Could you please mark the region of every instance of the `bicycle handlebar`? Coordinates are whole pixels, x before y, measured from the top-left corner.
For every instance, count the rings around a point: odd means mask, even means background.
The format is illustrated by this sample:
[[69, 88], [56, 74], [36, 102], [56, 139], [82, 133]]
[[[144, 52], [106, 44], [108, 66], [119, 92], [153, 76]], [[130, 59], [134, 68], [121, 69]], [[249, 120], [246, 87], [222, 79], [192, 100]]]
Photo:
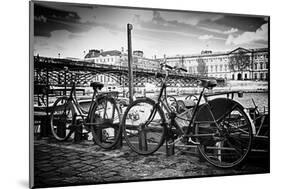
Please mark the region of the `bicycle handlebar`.
[[[168, 79], [168, 75], [169, 75], [168, 71], [166, 69], [165, 74], [165, 76], [163, 81], [161, 82], [166, 83], [167, 79]], [[163, 74], [164, 76], [164, 74], [159, 72], [155, 72], [155, 77], [158, 78], [162, 76]]]

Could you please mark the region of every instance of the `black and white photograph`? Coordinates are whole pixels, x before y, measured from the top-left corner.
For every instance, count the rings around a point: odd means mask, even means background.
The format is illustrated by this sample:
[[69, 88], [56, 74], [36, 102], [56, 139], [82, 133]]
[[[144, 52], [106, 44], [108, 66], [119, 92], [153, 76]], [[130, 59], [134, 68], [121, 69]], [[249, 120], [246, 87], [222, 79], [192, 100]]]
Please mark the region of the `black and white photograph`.
[[270, 44], [269, 40], [270, 16], [266, 15], [240, 14], [216, 12], [203, 12], [188, 10], [177, 10], [109, 5], [69, 3], [45, 1], [29, 1], [30, 43], [30, 141], [30, 187], [34, 188], [72, 186], [159, 180], [238, 175], [259, 174], [270, 173], [270, 62]]

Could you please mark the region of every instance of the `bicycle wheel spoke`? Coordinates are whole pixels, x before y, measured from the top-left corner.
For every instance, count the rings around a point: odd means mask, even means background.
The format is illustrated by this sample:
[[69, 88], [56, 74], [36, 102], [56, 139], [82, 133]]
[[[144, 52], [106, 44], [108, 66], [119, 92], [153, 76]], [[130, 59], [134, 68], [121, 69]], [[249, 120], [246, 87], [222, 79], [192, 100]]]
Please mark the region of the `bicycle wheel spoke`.
[[73, 119], [74, 111], [72, 107], [72, 104], [69, 103], [66, 97], [59, 97], [55, 102], [53, 108], [52, 106], [51, 119], [51, 130], [53, 135], [56, 139], [60, 141], [65, 140], [72, 134], [71, 129]]
[[236, 146], [231, 142], [228, 140], [226, 141], [228, 145], [234, 149], [237, 153], [237, 155], [238, 153], [241, 157], [243, 153], [243, 150]]
[[124, 136], [127, 143], [130, 148], [136, 152], [140, 154], [150, 154], [154, 152], [163, 144], [164, 138], [165, 129], [162, 124], [164, 119], [164, 115], [158, 107], [156, 109], [153, 101], [145, 99], [141, 99], [137, 100], [127, 108], [124, 114], [122, 122], [123, 127], [124, 131]]
[[215, 133], [214, 137], [203, 137], [197, 140], [202, 144], [198, 146], [199, 151], [206, 160], [217, 167], [221, 167], [226, 168], [235, 166], [243, 162], [248, 153], [249, 153], [252, 141], [252, 131], [250, 122], [242, 107], [237, 103], [233, 101], [228, 101], [232, 104], [230, 109], [219, 119], [218, 126], [217, 130], [210, 128], [200, 126], [200, 124], [197, 124], [196, 129], [196, 134]]
[[106, 96], [101, 98], [97, 100], [97, 104], [94, 107], [90, 115], [90, 122], [93, 138], [96, 143], [103, 148], [108, 149], [113, 148], [117, 143], [120, 137], [121, 130], [120, 125], [120, 115], [114, 99]]

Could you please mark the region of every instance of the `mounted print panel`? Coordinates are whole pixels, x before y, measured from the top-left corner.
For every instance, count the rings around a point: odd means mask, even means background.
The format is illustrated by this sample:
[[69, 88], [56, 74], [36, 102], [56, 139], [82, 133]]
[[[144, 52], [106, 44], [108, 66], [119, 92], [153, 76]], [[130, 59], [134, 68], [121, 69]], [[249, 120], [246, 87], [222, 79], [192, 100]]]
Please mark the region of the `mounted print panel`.
[[270, 128], [269, 119], [269, 78], [270, 73], [269, 46], [269, 16], [172, 10], [53, 2], [33, 1], [30, 4], [30, 84], [31, 88], [30, 127], [30, 187], [34, 188], [112, 183], [232, 175], [269, 173]]

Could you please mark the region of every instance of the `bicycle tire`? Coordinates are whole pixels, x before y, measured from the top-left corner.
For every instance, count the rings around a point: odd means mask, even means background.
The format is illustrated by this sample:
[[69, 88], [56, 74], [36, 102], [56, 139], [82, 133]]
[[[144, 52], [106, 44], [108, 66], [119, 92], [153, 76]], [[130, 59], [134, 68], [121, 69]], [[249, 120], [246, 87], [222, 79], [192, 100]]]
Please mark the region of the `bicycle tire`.
[[[165, 125], [165, 118], [163, 110], [151, 99], [147, 98], [142, 98], [134, 101], [128, 106], [124, 113], [122, 120], [122, 124], [124, 137], [128, 146], [135, 152], [142, 155], [148, 155], [153, 153], [159, 149], [163, 145], [165, 138], [167, 129]], [[150, 122], [147, 122], [152, 111], [154, 106], [155, 113]]]
[[71, 129], [72, 121], [73, 123], [74, 110], [73, 105], [69, 102], [68, 97], [62, 96], [64, 97], [59, 97], [55, 102], [52, 108], [52, 110], [50, 118], [50, 123], [51, 131], [55, 139], [59, 141], [64, 141], [68, 139], [73, 132]]
[[185, 100], [189, 100], [198, 101], [199, 100], [197, 96], [195, 95], [187, 95], [185, 98]]
[[[213, 133], [215, 136], [197, 137], [197, 142], [201, 143], [198, 146], [198, 150], [200, 154], [206, 161], [215, 166], [221, 168], [231, 168], [239, 166], [243, 164], [247, 158], [251, 150], [253, 139], [253, 134], [251, 122], [249, 118], [245, 112], [243, 106], [237, 102], [229, 99], [225, 100], [225, 101], [225, 105], [229, 108], [225, 111], [225, 115], [219, 118], [218, 124], [220, 131], [214, 124], [207, 121], [200, 121], [196, 123], [195, 128], [195, 135], [204, 134], [209, 134]], [[211, 109], [215, 110], [219, 108], [214, 104]], [[224, 101], [224, 100], [220, 99], [218, 100]]]
[[[107, 149], [111, 149], [115, 147], [117, 143], [121, 140], [121, 134], [122, 130], [120, 126], [120, 120], [121, 120], [119, 107], [118, 107], [116, 102], [113, 97], [106, 96], [102, 96], [97, 99], [95, 104], [90, 113], [90, 124], [92, 124], [92, 126], [90, 126], [94, 142], [102, 148]], [[111, 113], [111, 117], [109, 117], [110, 115]]]

